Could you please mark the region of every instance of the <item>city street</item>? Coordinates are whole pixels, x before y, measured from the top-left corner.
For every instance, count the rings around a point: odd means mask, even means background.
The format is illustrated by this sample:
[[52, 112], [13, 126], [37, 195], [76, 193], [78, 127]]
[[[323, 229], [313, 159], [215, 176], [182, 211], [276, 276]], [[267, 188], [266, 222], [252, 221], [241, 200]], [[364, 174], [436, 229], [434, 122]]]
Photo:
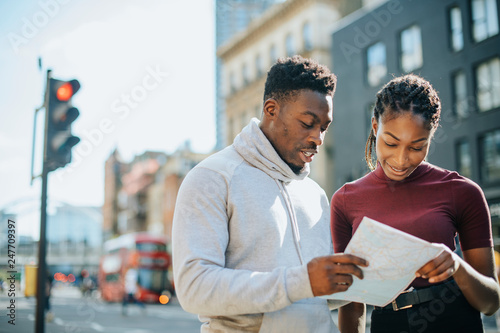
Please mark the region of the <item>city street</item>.
[[[93, 333], [98, 332], [115, 333], [147, 333], [158, 332], [175, 333], [179, 332], [194, 333], [200, 331], [200, 323], [197, 316], [184, 312], [175, 300], [166, 305], [146, 305], [145, 315], [137, 305], [132, 304], [128, 305], [128, 316], [121, 316], [121, 304], [115, 303], [105, 303], [95, 298], [81, 298], [79, 289], [66, 287], [53, 288], [51, 303], [54, 318], [52, 322], [45, 322], [45, 333]], [[15, 327], [7, 322], [11, 319], [6, 315], [6, 309], [10, 301], [6, 294], [1, 294], [0, 299], [0, 333], [26, 333], [35, 332], [35, 321], [36, 299], [32, 298], [19, 297], [15, 298], [16, 310]]]
[[[58, 286], [52, 290], [51, 305], [54, 316], [53, 320], [45, 323], [45, 333], [93, 333], [97, 332], [116, 333], [151, 333], [155, 332], [170, 333], [196, 333], [200, 331], [200, 323], [195, 315], [183, 311], [175, 298], [167, 305], [154, 304], [147, 304], [145, 313], [136, 305], [132, 304], [128, 305], [127, 317], [121, 314], [121, 304], [115, 303], [106, 303], [95, 297], [81, 297], [81, 293], [76, 287]], [[15, 315], [15, 326], [8, 323], [10, 319], [6, 310], [10, 303], [10, 299], [4, 292], [0, 297], [0, 333], [28, 333], [35, 332], [36, 298], [16, 297], [15, 302], [16, 306]], [[484, 318], [485, 333], [498, 333], [494, 317]], [[371, 309], [369, 307], [367, 317], [368, 321], [366, 332], [369, 332], [369, 321]], [[337, 324], [337, 313], [335, 310], [331, 315]]]

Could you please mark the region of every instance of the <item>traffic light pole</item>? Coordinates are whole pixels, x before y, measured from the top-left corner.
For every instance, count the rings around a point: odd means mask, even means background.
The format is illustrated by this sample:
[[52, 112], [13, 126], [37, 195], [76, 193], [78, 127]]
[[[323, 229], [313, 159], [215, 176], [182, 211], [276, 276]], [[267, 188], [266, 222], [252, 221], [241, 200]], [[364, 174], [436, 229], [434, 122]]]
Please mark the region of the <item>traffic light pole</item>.
[[48, 174], [45, 160], [43, 164], [42, 179], [41, 213], [40, 225], [39, 254], [37, 276], [37, 305], [36, 310], [35, 333], [45, 333], [45, 312], [47, 299], [48, 295], [46, 295], [47, 272], [46, 261], [46, 217], [47, 195]]
[[[45, 333], [45, 312], [47, 299], [46, 290], [47, 273], [46, 260], [46, 214], [47, 198], [48, 176], [49, 171], [47, 165], [47, 143], [48, 121], [48, 94], [46, 93], [44, 100], [45, 112], [44, 141], [42, 173], [42, 182], [40, 228], [38, 256], [37, 285], [36, 293], [37, 301], [35, 323], [35, 333]], [[47, 81], [46, 92], [50, 89], [50, 81], [51, 71], [47, 70]]]
[[[45, 117], [43, 154], [41, 208], [39, 247], [38, 255], [37, 288], [36, 294], [37, 298], [35, 329], [35, 333], [44, 333], [45, 327], [45, 313], [47, 302], [50, 297], [47, 293], [47, 283], [48, 279], [47, 270], [46, 255], [47, 243], [46, 238], [47, 198], [48, 176], [50, 172], [62, 167], [71, 162], [71, 148], [81, 140], [71, 134], [71, 124], [79, 115], [78, 109], [72, 106], [71, 100], [74, 94], [80, 89], [80, 85], [79, 81], [74, 79], [69, 81], [56, 80], [51, 77], [51, 70], [47, 70], [47, 74], [46, 91], [44, 99]], [[38, 108], [35, 112], [35, 120], [37, 114]], [[33, 165], [32, 167], [32, 180], [33, 178]]]

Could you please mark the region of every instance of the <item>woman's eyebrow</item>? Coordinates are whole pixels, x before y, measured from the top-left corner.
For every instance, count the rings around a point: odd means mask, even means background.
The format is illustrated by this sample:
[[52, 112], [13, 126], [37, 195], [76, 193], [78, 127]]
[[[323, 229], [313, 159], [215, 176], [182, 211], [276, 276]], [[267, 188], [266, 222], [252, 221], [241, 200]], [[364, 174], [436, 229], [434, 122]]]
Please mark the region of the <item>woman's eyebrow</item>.
[[[389, 135], [395, 139], [395, 140], [400, 141], [400, 139], [391, 133], [386, 131], [386, 132], [383, 133]], [[425, 137], [412, 141], [412, 143], [419, 143], [417, 142], [428, 140], [426, 139], [428, 138]]]

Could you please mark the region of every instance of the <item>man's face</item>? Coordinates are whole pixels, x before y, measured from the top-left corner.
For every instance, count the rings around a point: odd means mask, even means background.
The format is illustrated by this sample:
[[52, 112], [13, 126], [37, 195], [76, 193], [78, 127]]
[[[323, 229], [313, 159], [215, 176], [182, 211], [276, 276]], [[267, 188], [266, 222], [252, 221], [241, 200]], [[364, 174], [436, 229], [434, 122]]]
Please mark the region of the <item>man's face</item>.
[[332, 96], [327, 95], [309, 90], [301, 90], [295, 97], [278, 105], [270, 128], [269, 139], [271, 143], [280, 156], [290, 167], [297, 175], [304, 169], [305, 165], [313, 160], [315, 154], [317, 154], [319, 146], [323, 144], [325, 134], [332, 120], [333, 109], [332, 104]]

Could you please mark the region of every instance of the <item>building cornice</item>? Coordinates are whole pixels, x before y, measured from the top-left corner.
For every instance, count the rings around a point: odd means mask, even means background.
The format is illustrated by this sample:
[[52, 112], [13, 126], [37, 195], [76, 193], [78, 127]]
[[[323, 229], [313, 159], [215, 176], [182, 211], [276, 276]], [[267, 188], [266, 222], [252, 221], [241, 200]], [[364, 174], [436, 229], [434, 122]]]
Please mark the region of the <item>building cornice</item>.
[[225, 44], [219, 47], [217, 51], [217, 56], [223, 59], [231, 58], [231, 57], [239, 52], [247, 45], [255, 41], [261, 40], [261, 36], [267, 33], [275, 30], [277, 26], [282, 26], [283, 22], [289, 19], [290, 16], [308, 6], [314, 3], [323, 3], [332, 4], [332, 0], [289, 0], [283, 3], [274, 5], [259, 18], [250, 23], [247, 29], [237, 34]]
[[334, 24], [334, 32], [340, 30], [353, 23], [359, 20], [366, 15], [387, 4], [388, 0], [381, 0], [376, 2], [370, 3], [347, 15], [343, 17]]

